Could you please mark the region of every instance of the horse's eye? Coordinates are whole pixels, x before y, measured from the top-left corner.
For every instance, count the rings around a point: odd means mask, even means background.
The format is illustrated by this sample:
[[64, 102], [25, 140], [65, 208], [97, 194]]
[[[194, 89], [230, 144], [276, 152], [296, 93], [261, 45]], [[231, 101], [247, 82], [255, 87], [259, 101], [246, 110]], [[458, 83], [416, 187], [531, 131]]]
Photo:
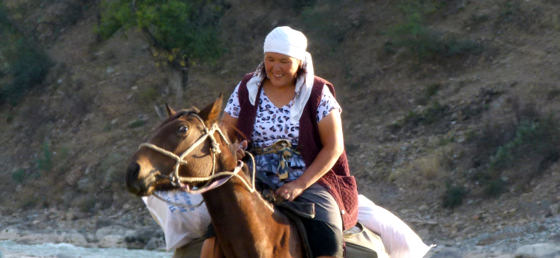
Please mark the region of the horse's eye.
[[188, 131], [188, 127], [183, 125], [179, 127], [178, 130], [178, 134], [181, 135], [185, 135]]

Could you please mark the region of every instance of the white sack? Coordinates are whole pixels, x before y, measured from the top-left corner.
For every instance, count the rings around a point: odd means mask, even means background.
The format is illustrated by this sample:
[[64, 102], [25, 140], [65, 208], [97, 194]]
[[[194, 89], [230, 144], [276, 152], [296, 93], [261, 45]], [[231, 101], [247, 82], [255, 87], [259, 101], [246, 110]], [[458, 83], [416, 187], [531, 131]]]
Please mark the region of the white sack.
[[415, 232], [403, 221], [389, 211], [379, 206], [378, 206], [366, 197], [360, 194], [358, 197], [358, 204], [359, 208], [358, 213], [358, 221], [362, 223], [364, 226], [380, 235], [381, 238], [386, 250], [391, 258], [421, 258], [435, 245], [427, 246]]
[[[141, 197], [152, 216], [162, 229], [164, 233], [167, 250], [175, 249], [184, 245], [190, 242], [194, 239], [201, 237], [205, 234], [211, 221], [210, 217], [205, 204], [195, 207], [177, 206], [163, 201], [151, 195], [147, 197]], [[189, 194], [185, 192], [175, 191], [165, 192], [161, 191], [156, 193], [164, 199], [173, 203], [181, 203], [190, 206], [195, 206], [204, 200], [200, 194]]]
[[[364, 226], [380, 235], [384, 245], [391, 258], [419, 258], [424, 256], [433, 246], [427, 246], [413, 230], [403, 221], [389, 211], [377, 205], [366, 197], [360, 194], [358, 198], [359, 211], [358, 212], [358, 219]], [[206, 232], [211, 220], [206, 207], [204, 203], [197, 207], [189, 207], [177, 206], [163, 201], [153, 196], [142, 197], [142, 198], [153, 218], [160, 226], [164, 232], [166, 247], [167, 250], [175, 249], [203, 236]], [[190, 194], [183, 192], [177, 191], [175, 192], [157, 192], [158, 195], [169, 202], [178, 203], [183, 203], [189, 206], [195, 206], [204, 200], [200, 194]]]

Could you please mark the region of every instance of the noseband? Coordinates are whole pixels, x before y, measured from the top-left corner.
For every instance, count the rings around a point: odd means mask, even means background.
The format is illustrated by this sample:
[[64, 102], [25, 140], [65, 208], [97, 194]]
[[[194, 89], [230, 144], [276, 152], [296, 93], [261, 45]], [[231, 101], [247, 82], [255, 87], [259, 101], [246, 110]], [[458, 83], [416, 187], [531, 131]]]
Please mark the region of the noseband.
[[[255, 191], [255, 169], [253, 165], [252, 182], [251, 184], [242, 177], [239, 174], [244, 164], [240, 159], [233, 171], [215, 172], [216, 164], [216, 155], [221, 153], [220, 146], [214, 135], [216, 131], [228, 146], [230, 144], [227, 138], [217, 124], [213, 124], [211, 128], [208, 128], [200, 116], [195, 113], [189, 113], [199, 120], [203, 127], [203, 135], [186, 150], [180, 155], [178, 155], [153, 144], [149, 143], [143, 143], [139, 145], [139, 149], [143, 147], [151, 149], [167, 156], [175, 160], [174, 170], [166, 176], [160, 176], [170, 180], [172, 185], [178, 187], [184, 191], [190, 193], [202, 193], [221, 186], [234, 176], [238, 177], [247, 189], [252, 193]], [[211, 141], [210, 151], [212, 156], [212, 170], [210, 176], [200, 177], [184, 177], [179, 175], [179, 169], [181, 165], [187, 165], [187, 161], [183, 159], [198, 146], [208, 139]], [[203, 183], [207, 183], [202, 188], [198, 189], [192, 189], [188, 184], [197, 183]], [[217, 183], [212, 183], [213, 179], [226, 176], [226, 177], [217, 181]]]

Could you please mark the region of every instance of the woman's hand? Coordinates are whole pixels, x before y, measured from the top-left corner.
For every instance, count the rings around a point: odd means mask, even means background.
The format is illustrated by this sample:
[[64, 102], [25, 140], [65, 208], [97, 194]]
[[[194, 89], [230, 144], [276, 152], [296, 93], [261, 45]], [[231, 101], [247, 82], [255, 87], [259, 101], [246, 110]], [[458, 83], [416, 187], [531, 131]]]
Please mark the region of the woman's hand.
[[323, 147], [313, 162], [300, 177], [293, 181], [284, 185], [276, 190], [277, 196], [287, 200], [292, 201], [298, 197], [305, 189], [315, 183], [331, 169], [344, 150], [344, 146], [340, 116], [340, 112], [336, 110], [333, 110], [318, 123], [320, 137]]
[[244, 140], [238, 143], [237, 142], [236, 154], [237, 160], [242, 160], [244, 158], [245, 154], [245, 150], [247, 149], [248, 145], [248, 144], [247, 140]]
[[279, 188], [276, 191], [276, 195], [288, 201], [292, 201], [295, 199], [306, 189], [304, 184], [299, 183], [299, 182], [300, 181], [297, 180], [290, 182], [283, 185]]

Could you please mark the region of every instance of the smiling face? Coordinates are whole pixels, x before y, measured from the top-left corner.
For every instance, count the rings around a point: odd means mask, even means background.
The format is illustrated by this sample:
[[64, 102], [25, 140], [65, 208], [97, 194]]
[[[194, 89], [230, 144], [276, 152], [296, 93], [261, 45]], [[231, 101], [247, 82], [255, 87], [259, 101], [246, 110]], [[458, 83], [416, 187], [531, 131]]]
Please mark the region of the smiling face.
[[264, 56], [264, 62], [266, 74], [267, 77], [273, 86], [278, 87], [282, 87], [295, 85], [295, 80], [297, 75], [298, 69], [301, 65], [301, 61], [295, 58], [285, 55], [277, 53], [271, 52], [266, 52]]

